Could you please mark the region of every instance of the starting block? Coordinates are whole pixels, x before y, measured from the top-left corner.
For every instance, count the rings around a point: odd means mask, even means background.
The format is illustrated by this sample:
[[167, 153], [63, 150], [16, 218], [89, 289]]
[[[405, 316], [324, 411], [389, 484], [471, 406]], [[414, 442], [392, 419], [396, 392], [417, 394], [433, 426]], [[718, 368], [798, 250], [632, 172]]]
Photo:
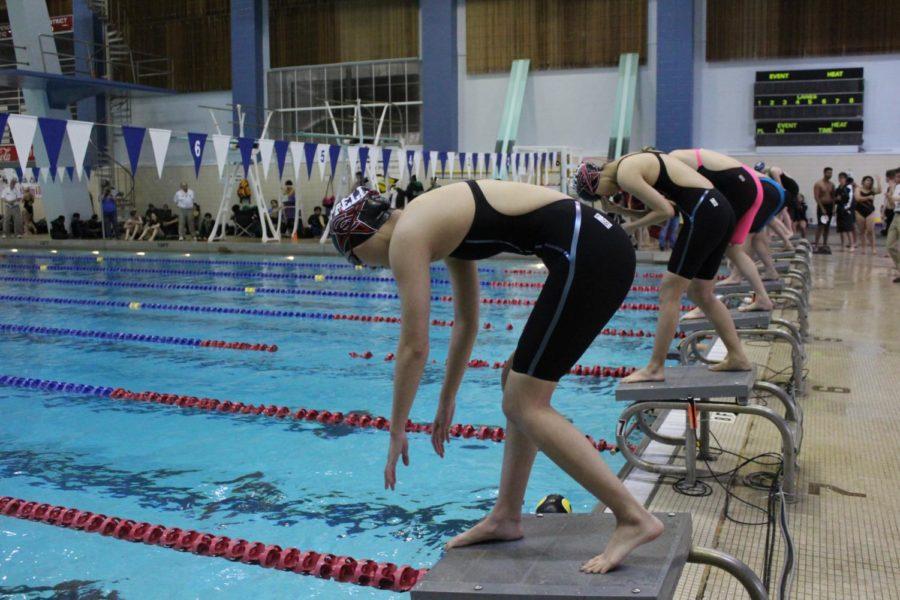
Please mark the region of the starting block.
[[[736, 329], [763, 329], [768, 328], [771, 322], [771, 311], [747, 311], [729, 310]], [[679, 322], [679, 330], [685, 333], [691, 333], [695, 331], [713, 330], [713, 325], [706, 317], [695, 319], [686, 319], [682, 318]]]
[[[742, 282], [737, 284], [728, 284], [716, 285], [714, 288], [715, 293], [719, 294], [747, 293], [753, 290], [748, 282]], [[784, 288], [784, 281], [780, 280], [763, 280], [764, 286], [767, 292], [781, 292]]]

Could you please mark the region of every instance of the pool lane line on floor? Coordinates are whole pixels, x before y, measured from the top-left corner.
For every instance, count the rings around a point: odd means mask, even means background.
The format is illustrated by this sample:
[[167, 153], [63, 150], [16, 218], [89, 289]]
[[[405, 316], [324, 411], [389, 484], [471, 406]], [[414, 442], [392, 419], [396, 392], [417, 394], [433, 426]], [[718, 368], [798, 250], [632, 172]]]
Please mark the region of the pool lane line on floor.
[[54, 336], [67, 336], [85, 339], [100, 339], [110, 341], [127, 341], [174, 345], [196, 347], [229, 349], [247, 351], [261, 351], [273, 353], [278, 351], [278, 346], [274, 344], [266, 344], [180, 337], [93, 330], [74, 329], [57, 327], [20, 325], [16, 324], [0, 323], [0, 333], [17, 333], [33, 335]]
[[[364, 299], [392, 300], [399, 299], [399, 294], [382, 292], [363, 292], [336, 290], [318, 290], [287, 288], [276, 288], [245, 286], [227, 286], [203, 284], [157, 283], [135, 281], [87, 280], [47, 277], [28, 277], [0, 276], [0, 282], [35, 284], [51, 284], [90, 287], [114, 287], [118, 288], [199, 291], [251, 294], [357, 298]], [[480, 298], [480, 304], [492, 306], [534, 306], [538, 300], [525, 298], [495, 298]], [[655, 312], [659, 310], [659, 304], [647, 303], [625, 302], [620, 306], [619, 310], [629, 310]], [[453, 303], [453, 297], [449, 295], [432, 295], [431, 300], [436, 302]], [[683, 305], [679, 308], [685, 312], [694, 309], [692, 305]]]
[[68, 507], [4, 496], [0, 498], [0, 515], [37, 522], [87, 533], [95, 533], [120, 540], [162, 547], [208, 557], [219, 557], [248, 564], [311, 576], [322, 579], [371, 587], [389, 591], [405, 592], [412, 588], [428, 569], [417, 569], [407, 565], [398, 566], [392, 563], [380, 563], [375, 561], [291, 548], [200, 532], [136, 521]]
[[[400, 324], [400, 317], [376, 315], [319, 312], [315, 311], [299, 311], [191, 305], [129, 301], [83, 299], [15, 295], [0, 295], [0, 301], [15, 302], [122, 308], [134, 310], [147, 310], [240, 315], [300, 319], [345, 321], [359, 323], [381, 323]], [[619, 337], [654, 338], [655, 332], [644, 330], [605, 328], [598, 335]], [[431, 326], [453, 327], [453, 320], [431, 319]], [[497, 331], [501, 330], [490, 322], [484, 322], [481, 329]], [[687, 335], [682, 332], [676, 332], [675, 339], [683, 338]], [[509, 323], [501, 329], [513, 331], [514, 327]]]
[[[371, 428], [384, 431], [390, 430], [390, 420], [385, 417], [356, 412], [347, 413], [324, 410], [261, 404], [257, 405], [212, 398], [147, 391], [136, 392], [125, 389], [6, 375], [0, 375], [0, 385], [38, 391], [58, 391], [115, 400], [135, 401], [155, 405], [175, 406], [187, 410], [193, 409], [236, 416], [247, 415], [266, 417], [281, 420], [287, 419], [319, 423], [328, 426], [344, 426], [362, 429]], [[450, 437], [485, 441], [504, 442], [506, 435], [504, 429], [498, 426], [463, 424], [453, 424], [449, 432]], [[416, 423], [408, 419], [404, 430], [410, 433], [432, 434], [433, 423]], [[597, 451], [608, 451], [613, 454], [619, 451], [617, 447], [603, 439], [596, 440], [589, 435], [584, 436]]]

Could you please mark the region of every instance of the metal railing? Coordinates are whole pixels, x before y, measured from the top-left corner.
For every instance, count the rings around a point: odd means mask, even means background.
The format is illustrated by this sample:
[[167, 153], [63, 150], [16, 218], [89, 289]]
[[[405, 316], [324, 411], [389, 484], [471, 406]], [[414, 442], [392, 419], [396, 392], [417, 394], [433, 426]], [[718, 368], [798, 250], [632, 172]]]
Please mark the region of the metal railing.
[[116, 58], [108, 56], [106, 45], [74, 39], [71, 34], [65, 35], [55, 35], [41, 34], [39, 38], [41, 60], [45, 71], [51, 56], [57, 60], [64, 75], [76, 75], [94, 78], [103, 78], [135, 84], [150, 85], [158, 87], [171, 87], [173, 70], [171, 58], [131, 50], [127, 50], [127, 58]]

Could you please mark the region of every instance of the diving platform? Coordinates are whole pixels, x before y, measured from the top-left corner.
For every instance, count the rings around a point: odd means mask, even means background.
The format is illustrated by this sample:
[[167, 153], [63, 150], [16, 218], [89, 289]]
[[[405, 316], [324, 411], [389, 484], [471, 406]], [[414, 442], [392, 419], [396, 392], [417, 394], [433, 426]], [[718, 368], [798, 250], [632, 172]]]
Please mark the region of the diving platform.
[[134, 83], [130, 83], [80, 75], [67, 75], [41, 72], [19, 69], [0, 69], [0, 86], [45, 91], [50, 108], [63, 109], [70, 104], [89, 97], [107, 93], [136, 97], [143, 96], [176, 94], [175, 90]]

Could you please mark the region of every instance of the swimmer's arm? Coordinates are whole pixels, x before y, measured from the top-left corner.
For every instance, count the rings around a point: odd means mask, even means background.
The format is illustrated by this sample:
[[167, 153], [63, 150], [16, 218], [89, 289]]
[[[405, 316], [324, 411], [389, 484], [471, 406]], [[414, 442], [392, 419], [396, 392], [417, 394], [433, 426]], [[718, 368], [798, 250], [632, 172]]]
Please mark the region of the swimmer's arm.
[[398, 236], [396, 231], [390, 247], [390, 265], [397, 283], [402, 306], [401, 315], [401, 332], [396, 354], [397, 358], [395, 366], [393, 400], [390, 431], [392, 436], [405, 434], [405, 426], [423, 374], [429, 350], [430, 282], [430, 261], [431, 253], [427, 243], [420, 235], [410, 235]]
[[648, 214], [649, 210], [641, 210], [628, 208], [612, 202], [605, 198], [601, 197], [601, 205], [605, 211], [603, 212], [618, 214], [625, 216], [638, 218]]
[[454, 325], [452, 329], [444, 380], [439, 401], [441, 405], [448, 405], [454, 402], [475, 342], [478, 331], [479, 307], [479, 287], [476, 262], [448, 258], [446, 262], [451, 279], [454, 302]]
[[671, 218], [675, 215], [675, 211], [670, 202], [646, 181], [640, 171], [636, 169], [625, 169], [619, 168], [618, 181], [620, 188], [642, 201], [649, 210], [636, 220], [626, 223], [623, 227], [628, 233], [639, 228], [664, 222]]

